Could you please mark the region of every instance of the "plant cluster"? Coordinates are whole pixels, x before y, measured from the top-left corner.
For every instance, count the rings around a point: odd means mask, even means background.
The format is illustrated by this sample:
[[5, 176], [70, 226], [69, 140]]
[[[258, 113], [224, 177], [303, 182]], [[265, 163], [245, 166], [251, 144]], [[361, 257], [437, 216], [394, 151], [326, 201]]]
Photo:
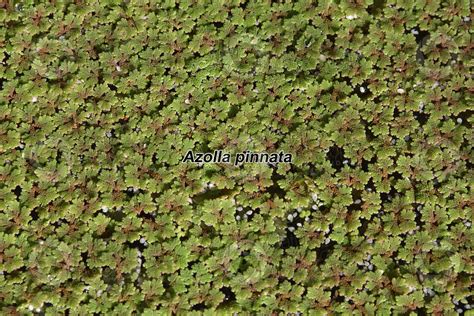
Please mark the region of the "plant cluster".
[[[473, 315], [473, 181], [472, 14], [469, 0], [244, 1], [142, 0], [79, 1], [6, 1], [0, 4], [0, 314], [75, 315], [219, 315], [353, 314], [446, 315], [457, 314]], [[283, 152], [293, 154], [292, 164], [187, 164], [179, 162], [187, 152]]]

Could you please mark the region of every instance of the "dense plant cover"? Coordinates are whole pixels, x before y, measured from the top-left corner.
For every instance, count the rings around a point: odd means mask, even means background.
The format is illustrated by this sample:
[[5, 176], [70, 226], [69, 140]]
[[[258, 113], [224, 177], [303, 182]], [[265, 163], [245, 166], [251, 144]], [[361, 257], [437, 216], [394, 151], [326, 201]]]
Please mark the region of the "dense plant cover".
[[[424, 314], [447, 315], [461, 313], [472, 315], [473, 255], [473, 136], [472, 15], [469, 1], [252, 1], [53, 1], [6, 1], [1, 1], [0, 60], [0, 314], [146, 315], [287, 314]], [[293, 153], [293, 164], [203, 164], [179, 163], [186, 151], [212, 152], [219, 149], [234, 153], [245, 151]]]

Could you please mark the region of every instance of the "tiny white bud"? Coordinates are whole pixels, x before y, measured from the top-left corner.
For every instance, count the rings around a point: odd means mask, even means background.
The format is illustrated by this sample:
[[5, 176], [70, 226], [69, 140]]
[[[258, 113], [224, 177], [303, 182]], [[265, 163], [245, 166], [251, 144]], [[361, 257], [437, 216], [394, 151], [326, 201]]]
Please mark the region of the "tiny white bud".
[[465, 16], [463, 19], [464, 22], [469, 22], [471, 20], [469, 16]]
[[237, 221], [241, 220], [241, 219], [240, 215], [238, 215], [235, 217]]
[[31, 312], [32, 311], [34, 310], [34, 306], [30, 305], [29, 304], [28, 308]]
[[413, 35], [418, 35], [419, 33], [416, 29], [412, 29], [411, 32]]
[[308, 222], [310, 221], [310, 218], [309, 217], [305, 217], [305, 221]]
[[295, 227], [288, 227], [288, 229], [290, 232], [294, 232], [295, 231]]
[[293, 219], [294, 219], [292, 214], [289, 214], [287, 217], [288, 221], [293, 221]]
[[35, 96], [33, 96], [31, 100], [32, 103], [34, 103], [38, 101], [38, 98]]
[[142, 244], [146, 243], [146, 239], [143, 237], [140, 238], [140, 243]]
[[405, 90], [401, 88], [398, 88], [397, 91], [398, 94], [404, 94], [405, 92]]
[[295, 219], [298, 215], [298, 214], [299, 213], [295, 212], [292, 214]]
[[237, 206], [237, 211], [241, 212], [243, 209], [242, 205], [241, 207], [240, 205], [238, 208]]
[[251, 214], [252, 216], [253, 212], [254, 211], [250, 210], [246, 212], [246, 215], [250, 216]]
[[297, 223], [298, 228], [299, 227], [302, 227], [302, 224], [301, 223]]
[[121, 72], [121, 67], [119, 65], [115, 65], [117, 66], [115, 67], [118, 72]]
[[325, 55], [321, 54], [319, 56], [319, 60], [325, 62], [327, 59]]
[[315, 204], [313, 205], [312, 206], [313, 211], [314, 210], [318, 210], [318, 206]]
[[361, 93], [365, 93], [365, 91], [366, 91], [364, 87], [360, 87], [359, 89]]
[[102, 206], [101, 208], [104, 213], [107, 213], [109, 209], [107, 206]]
[[462, 118], [457, 118], [457, 123], [461, 124], [463, 122]]
[[190, 98], [186, 98], [185, 100], [185, 104], [189, 104], [188, 105], [191, 103], [189, 99]]
[[361, 199], [357, 199], [354, 203], [356, 204], [360, 204], [362, 202]]

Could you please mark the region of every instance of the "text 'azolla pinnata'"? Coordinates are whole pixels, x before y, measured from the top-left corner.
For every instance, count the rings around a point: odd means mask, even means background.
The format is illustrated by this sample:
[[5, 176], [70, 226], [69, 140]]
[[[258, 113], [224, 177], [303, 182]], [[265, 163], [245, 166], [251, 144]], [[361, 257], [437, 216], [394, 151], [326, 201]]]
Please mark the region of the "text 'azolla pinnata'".
[[292, 163], [292, 155], [281, 151], [277, 153], [273, 153], [259, 152], [258, 153], [247, 151], [235, 154], [235, 157], [228, 153], [226, 153], [221, 150], [217, 150], [212, 153], [195, 153], [190, 149], [185, 155], [181, 161], [181, 162], [186, 163], [195, 163], [199, 164], [210, 163], [232, 163], [236, 166], [246, 163], [267, 163], [271, 164], [284, 163]]

